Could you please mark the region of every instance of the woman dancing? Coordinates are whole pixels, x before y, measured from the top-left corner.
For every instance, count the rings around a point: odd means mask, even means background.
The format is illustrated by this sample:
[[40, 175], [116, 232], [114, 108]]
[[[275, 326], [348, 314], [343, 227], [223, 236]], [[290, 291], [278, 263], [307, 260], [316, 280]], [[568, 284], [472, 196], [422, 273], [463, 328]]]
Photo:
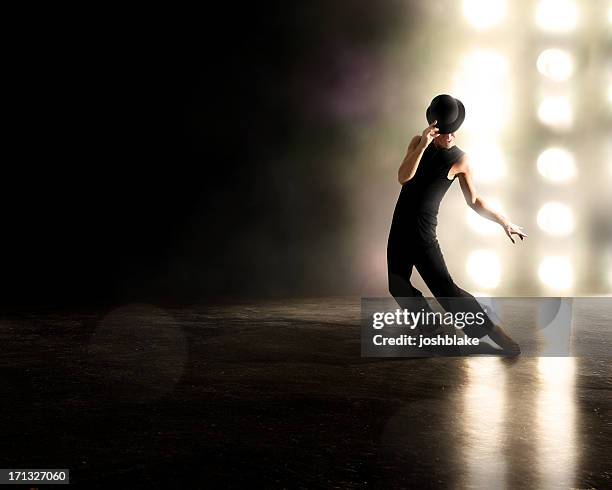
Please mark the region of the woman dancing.
[[491, 209], [481, 197], [477, 195], [472, 179], [472, 172], [467, 154], [455, 145], [455, 133], [464, 121], [465, 109], [461, 101], [443, 93], [435, 97], [426, 111], [426, 117], [429, 125], [421, 134], [413, 137], [398, 172], [398, 179], [402, 187], [394, 212], [387, 248], [387, 258], [389, 291], [401, 307], [411, 309], [422, 308], [426, 311], [432, 311], [421, 292], [410, 283], [413, 266], [417, 269], [426, 284], [445, 310], [482, 313], [486, 319], [482, 329], [464, 328], [465, 335], [481, 337], [488, 334], [508, 355], [515, 356], [520, 354], [520, 347], [501, 327], [490, 320], [474, 297], [454, 283], [449, 273], [436, 236], [437, 216], [441, 200], [457, 176], [467, 205], [480, 215], [501, 225], [509, 239], [515, 244], [514, 234], [522, 240], [527, 236], [521, 227], [514, 224], [505, 217]]

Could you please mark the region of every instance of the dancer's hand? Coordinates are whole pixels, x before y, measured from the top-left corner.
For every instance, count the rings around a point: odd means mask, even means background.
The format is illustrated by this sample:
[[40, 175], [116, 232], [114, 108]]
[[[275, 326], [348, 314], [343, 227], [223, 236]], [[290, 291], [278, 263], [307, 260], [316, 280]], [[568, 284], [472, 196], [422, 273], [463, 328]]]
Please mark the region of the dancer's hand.
[[435, 139], [439, 134], [439, 128], [435, 127], [437, 120], [434, 120], [431, 125], [426, 128], [422, 133], [421, 143], [424, 148], [428, 146], [434, 138]]
[[521, 241], [522, 241], [524, 237], [527, 237], [527, 234], [524, 233], [523, 228], [513, 223], [508, 221], [503, 224], [502, 225], [506, 234], [514, 244], [515, 242], [512, 236], [514, 234], [520, 237]]

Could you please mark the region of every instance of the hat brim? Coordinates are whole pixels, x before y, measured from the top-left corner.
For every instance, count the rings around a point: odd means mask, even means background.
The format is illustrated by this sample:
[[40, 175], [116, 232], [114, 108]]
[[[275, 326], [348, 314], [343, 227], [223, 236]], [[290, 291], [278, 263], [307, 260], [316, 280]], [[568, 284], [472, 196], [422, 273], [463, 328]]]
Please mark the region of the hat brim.
[[[463, 104], [460, 100], [455, 98], [458, 108], [458, 115], [455, 121], [445, 125], [441, 124], [436, 125], [439, 129], [439, 134], [445, 134], [452, 133], [458, 130], [464, 121], [465, 117], [465, 108]], [[431, 106], [429, 106], [426, 111], [426, 119], [430, 125], [433, 121], [433, 117], [431, 114]]]

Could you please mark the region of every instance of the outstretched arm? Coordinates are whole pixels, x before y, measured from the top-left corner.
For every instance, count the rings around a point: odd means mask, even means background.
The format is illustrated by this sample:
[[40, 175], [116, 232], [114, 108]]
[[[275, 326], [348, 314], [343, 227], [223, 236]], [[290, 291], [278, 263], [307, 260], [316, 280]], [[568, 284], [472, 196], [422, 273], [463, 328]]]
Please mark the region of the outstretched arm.
[[398, 171], [398, 180], [401, 185], [413, 178], [416, 173], [419, 163], [424, 152], [427, 147], [438, 134], [439, 129], [435, 127], [436, 121], [435, 121], [424, 130], [421, 136], [415, 136], [410, 143], [405, 157]]
[[457, 173], [459, 177], [460, 186], [467, 204], [480, 215], [501, 225], [507, 235], [514, 244], [513, 234], [519, 236], [521, 240], [527, 236], [521, 227], [513, 223], [505, 216], [491, 208], [477, 193], [473, 183], [472, 174], [472, 170], [469, 164], [467, 155], [464, 155], [458, 166]]

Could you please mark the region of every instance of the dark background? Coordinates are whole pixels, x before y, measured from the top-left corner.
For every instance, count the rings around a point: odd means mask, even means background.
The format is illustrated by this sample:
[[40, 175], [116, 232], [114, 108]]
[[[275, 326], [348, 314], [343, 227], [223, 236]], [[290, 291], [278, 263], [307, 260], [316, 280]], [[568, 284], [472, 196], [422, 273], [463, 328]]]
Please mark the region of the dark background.
[[351, 48], [376, 53], [406, 7], [398, 2], [378, 2], [375, 10], [368, 1], [320, 2], [292, 3], [207, 5], [204, 11], [51, 10], [15, 14], [6, 73], [12, 88], [5, 93], [8, 125], [2, 183], [2, 304], [7, 305], [79, 304], [136, 300], [187, 301], [222, 295], [289, 295], [341, 293], [347, 289], [343, 275], [351, 265], [339, 233], [351, 224], [331, 160], [334, 155], [352, 150], [346, 134], [346, 120], [330, 118], [318, 94], [339, 94], [345, 89], [342, 68], [333, 64], [333, 51]]

